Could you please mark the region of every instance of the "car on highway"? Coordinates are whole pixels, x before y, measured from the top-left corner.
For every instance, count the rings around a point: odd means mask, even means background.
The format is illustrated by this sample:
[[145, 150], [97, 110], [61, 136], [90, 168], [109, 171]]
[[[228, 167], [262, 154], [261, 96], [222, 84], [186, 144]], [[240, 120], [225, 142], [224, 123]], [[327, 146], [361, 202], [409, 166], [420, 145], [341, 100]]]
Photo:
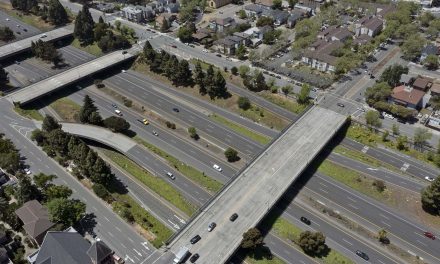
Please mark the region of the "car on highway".
[[21, 27], [18, 23], [16, 26], [20, 28]]
[[430, 182], [434, 181], [434, 178], [427, 176], [425, 177], [424, 178], [424, 179]]
[[193, 237], [190, 241], [191, 244], [195, 244], [196, 243], [201, 239], [200, 235], [197, 235]]
[[222, 169], [219, 165], [215, 164], [213, 166], [214, 169], [220, 172], [222, 172]]
[[152, 133], [153, 135], [158, 136], [158, 133], [157, 132], [153, 130]]
[[208, 232], [210, 232], [216, 227], [216, 223], [215, 222], [211, 222], [208, 226]]
[[217, 57], [222, 57], [221, 54], [216, 54]]
[[171, 109], [175, 112], [179, 112], [181, 111], [177, 108], [176, 108]]
[[166, 175], [173, 180], [175, 180], [175, 176], [170, 172], [167, 172]]
[[171, 45], [172, 48], [177, 48], [177, 46], [175, 45]]
[[238, 214], [236, 213], [232, 214], [229, 219], [229, 220], [233, 222], [238, 218]]
[[25, 28], [23, 28], [23, 31], [25, 32], [29, 31]]
[[424, 232], [424, 235], [429, 238], [433, 240], [437, 239], [436, 238], [435, 235], [429, 232]]
[[142, 122], [144, 125], [148, 125], [149, 123], [149, 121], [147, 119], [143, 119]]
[[369, 258], [367, 254], [361, 251], [357, 250], [356, 251], [355, 253], [357, 253], [355, 254], [367, 261], [369, 260]]
[[341, 103], [337, 103], [337, 106], [341, 107], [345, 107], [345, 105]]
[[48, 36], [45, 34], [43, 34], [39, 37], [42, 38], [46, 38]]
[[310, 225], [311, 223], [311, 222], [308, 218], [301, 216], [300, 218], [301, 222], [306, 223], [304, 224]]
[[8, 18], [6, 18], [6, 21], [10, 21], [10, 19]]
[[122, 116], [123, 115], [121, 111], [119, 109], [115, 109], [114, 111], [116, 115], [117, 114], [118, 116]]
[[118, 108], [118, 107], [114, 102], [112, 105], [113, 108]]
[[195, 255], [191, 256], [190, 261], [191, 263], [195, 263], [198, 258], [200, 257], [199, 254], [195, 253], [197, 254], [193, 254]]

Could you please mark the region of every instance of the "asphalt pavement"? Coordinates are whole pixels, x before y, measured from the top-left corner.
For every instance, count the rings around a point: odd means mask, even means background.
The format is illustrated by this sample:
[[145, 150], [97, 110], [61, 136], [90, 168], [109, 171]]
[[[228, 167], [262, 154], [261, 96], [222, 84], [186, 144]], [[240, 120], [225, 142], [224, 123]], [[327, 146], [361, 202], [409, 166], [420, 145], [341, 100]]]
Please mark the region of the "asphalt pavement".
[[41, 32], [40, 31], [40, 30], [34, 27], [24, 23], [21, 21], [15, 18], [0, 10], [0, 26], [7, 27], [8, 27], [14, 32], [15, 38], [13, 41], [15, 41], [27, 38], [35, 35]]

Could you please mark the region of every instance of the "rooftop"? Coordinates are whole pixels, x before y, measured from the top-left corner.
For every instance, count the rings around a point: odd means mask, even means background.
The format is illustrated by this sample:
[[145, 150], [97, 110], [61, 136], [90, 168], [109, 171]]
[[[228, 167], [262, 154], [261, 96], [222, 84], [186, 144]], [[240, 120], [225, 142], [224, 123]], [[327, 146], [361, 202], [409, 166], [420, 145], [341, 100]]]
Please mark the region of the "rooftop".
[[40, 204], [37, 200], [32, 200], [22, 204], [24, 205], [15, 211], [15, 212], [24, 224], [24, 228], [27, 234], [34, 238], [35, 238], [44, 233], [54, 225], [49, 219], [49, 215], [47, 209]]
[[411, 104], [416, 105], [420, 102], [425, 94], [424, 92], [416, 89], [406, 87], [403, 85], [394, 88], [391, 97], [399, 101]]

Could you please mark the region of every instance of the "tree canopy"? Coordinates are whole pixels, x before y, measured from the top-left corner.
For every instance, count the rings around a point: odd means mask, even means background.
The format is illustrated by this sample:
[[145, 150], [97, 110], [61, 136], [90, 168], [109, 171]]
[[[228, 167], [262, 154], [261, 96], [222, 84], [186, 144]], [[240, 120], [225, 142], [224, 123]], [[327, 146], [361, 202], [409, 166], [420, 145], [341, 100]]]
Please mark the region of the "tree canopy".
[[15, 39], [15, 36], [12, 30], [8, 27], [0, 27], [0, 40], [8, 42], [6, 41], [9, 41]]
[[80, 109], [79, 116], [80, 122], [89, 124], [98, 125], [102, 125], [102, 120], [101, 116], [100, 116], [97, 108], [94, 103], [94, 102], [90, 97], [89, 95], [85, 95], [85, 96], [83, 100], [83, 104], [81, 108]]
[[69, 20], [67, 13], [63, 6], [62, 6], [58, 0], [49, 0], [48, 7], [48, 12], [47, 17], [50, 22], [56, 25], [62, 25], [66, 24]]
[[124, 132], [126, 131], [130, 128], [130, 124], [123, 118], [115, 116], [113, 116], [106, 118], [103, 122], [105, 127], [107, 127], [108, 128], [114, 132]]
[[428, 212], [434, 215], [440, 215], [440, 177], [437, 177], [429, 186], [424, 189], [423, 188], [421, 199], [423, 209]]
[[402, 74], [408, 74], [408, 67], [397, 64], [393, 64], [395, 65], [388, 66], [383, 72], [379, 80], [381, 82], [385, 82], [389, 84], [389, 86], [394, 87], [398, 85]]
[[238, 155], [238, 152], [234, 149], [230, 147], [229, 147], [225, 150], [224, 154], [228, 161], [229, 162], [234, 162], [239, 160], [240, 159]]
[[373, 105], [378, 102], [380, 101], [384, 101], [384, 103], [391, 94], [392, 93], [391, 88], [387, 82], [379, 82], [381, 83], [377, 83], [371, 87], [367, 88], [365, 93], [366, 101], [369, 105]]
[[87, 45], [92, 44], [94, 39], [94, 22], [88, 7], [87, 5], [83, 5], [82, 10], [78, 12], [77, 16], [75, 20], [74, 35], [82, 44]]
[[303, 231], [300, 235], [298, 242], [299, 246], [303, 249], [305, 253], [314, 256], [322, 254], [327, 250], [327, 247], [325, 243], [325, 236], [320, 232]]
[[56, 198], [49, 201], [46, 205], [50, 215], [53, 222], [62, 223], [66, 227], [71, 226], [77, 222], [82, 218], [85, 213], [86, 205], [82, 202], [78, 200], [69, 199], [63, 198]]
[[243, 234], [243, 238], [241, 243], [241, 247], [245, 249], [254, 249], [262, 245], [263, 245], [263, 237], [260, 231], [256, 228], [251, 228]]

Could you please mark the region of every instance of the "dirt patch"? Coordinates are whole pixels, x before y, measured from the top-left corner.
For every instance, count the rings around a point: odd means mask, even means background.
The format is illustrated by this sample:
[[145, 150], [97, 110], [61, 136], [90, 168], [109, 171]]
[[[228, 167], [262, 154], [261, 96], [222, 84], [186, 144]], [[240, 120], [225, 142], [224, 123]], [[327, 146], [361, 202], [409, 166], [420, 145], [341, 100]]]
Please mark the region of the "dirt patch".
[[156, 238], [156, 236], [152, 233], [144, 229], [139, 225], [135, 223], [131, 225], [134, 227], [134, 228], [138, 233], [139, 234], [145, 238], [149, 241], [154, 241]]

